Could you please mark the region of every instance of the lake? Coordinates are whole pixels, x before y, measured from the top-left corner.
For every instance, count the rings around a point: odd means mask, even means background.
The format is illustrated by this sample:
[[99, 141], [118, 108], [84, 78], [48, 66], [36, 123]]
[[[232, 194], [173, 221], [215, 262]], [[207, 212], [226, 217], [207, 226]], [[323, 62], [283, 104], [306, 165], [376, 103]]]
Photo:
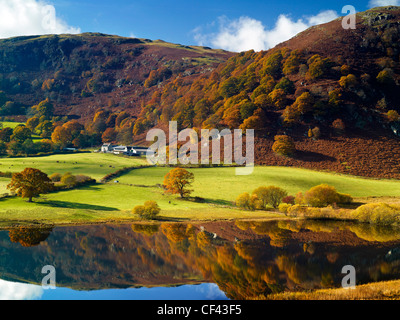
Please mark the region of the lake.
[[[340, 287], [343, 279], [342, 268], [347, 265], [355, 266], [358, 284], [387, 280], [400, 279], [400, 232], [396, 229], [375, 227], [370, 225], [330, 222], [304, 221], [282, 221], [271, 222], [249, 221], [214, 222], [190, 224], [180, 223], [101, 225], [46, 228], [18, 228], [0, 231], [0, 299], [35, 300], [115, 300], [219, 300], [232, 299], [239, 300], [266, 299], [270, 294], [278, 292]], [[55, 290], [42, 287], [42, 280], [46, 285], [50, 276], [54, 276]], [[54, 273], [42, 272], [44, 266], [52, 266]]]

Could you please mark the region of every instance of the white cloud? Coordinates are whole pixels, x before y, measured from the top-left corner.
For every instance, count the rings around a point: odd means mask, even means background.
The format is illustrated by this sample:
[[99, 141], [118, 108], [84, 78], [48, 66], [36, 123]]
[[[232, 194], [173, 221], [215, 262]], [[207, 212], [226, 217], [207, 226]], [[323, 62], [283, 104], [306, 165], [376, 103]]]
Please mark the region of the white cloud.
[[0, 300], [32, 300], [39, 299], [43, 294], [43, 287], [34, 285], [19, 283], [11, 282], [3, 280], [0, 280]]
[[226, 299], [226, 295], [223, 291], [219, 289], [218, 285], [213, 283], [207, 283], [203, 284], [199, 285], [201, 286], [196, 286], [195, 290], [204, 294], [206, 299], [213, 300]]
[[288, 16], [283, 14], [279, 16], [274, 27], [268, 30], [261, 21], [249, 17], [243, 16], [236, 20], [230, 21], [224, 17], [219, 18], [219, 30], [217, 33], [203, 34], [201, 26], [193, 30], [195, 39], [199, 45], [210, 45], [214, 47], [236, 52], [244, 51], [252, 49], [256, 51], [265, 50], [269, 49], [284, 41], [288, 40], [297, 34], [312, 26], [328, 22], [338, 18], [338, 14], [335, 11], [329, 10], [322, 12], [315, 16], [310, 16], [303, 19], [293, 20]]
[[56, 11], [54, 6], [43, 1], [39, 0], [0, 0], [0, 38], [4, 38], [17, 36], [51, 34], [74, 33], [80, 33], [81, 29], [68, 26], [66, 22], [56, 16]]
[[374, 7], [388, 6], [392, 5], [396, 6], [400, 6], [400, 0], [371, 0], [369, 3], [369, 7], [373, 8]]

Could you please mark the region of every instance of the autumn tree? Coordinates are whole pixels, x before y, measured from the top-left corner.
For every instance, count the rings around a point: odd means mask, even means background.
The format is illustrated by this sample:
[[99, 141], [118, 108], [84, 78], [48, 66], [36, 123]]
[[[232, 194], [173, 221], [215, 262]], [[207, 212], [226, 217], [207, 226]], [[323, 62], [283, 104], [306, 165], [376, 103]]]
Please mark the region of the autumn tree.
[[104, 132], [102, 136], [102, 139], [103, 143], [109, 143], [115, 141], [117, 136], [117, 133], [114, 128], [107, 128]]
[[275, 87], [275, 89], [282, 89], [285, 93], [286, 94], [293, 94], [295, 91], [295, 86], [293, 82], [287, 78], [285, 77], [283, 77]]
[[170, 171], [164, 178], [164, 186], [167, 192], [173, 194], [179, 194], [181, 198], [183, 198], [190, 195], [192, 191], [188, 189], [194, 181], [194, 174], [182, 168], [175, 168]]
[[26, 125], [33, 133], [35, 130], [35, 129], [39, 124], [39, 118], [37, 117], [33, 117], [29, 119], [28, 119], [26, 123]]
[[275, 136], [275, 142], [272, 147], [272, 150], [276, 153], [280, 155], [286, 156], [290, 156], [294, 154], [295, 150], [295, 146], [294, 142], [292, 138], [286, 135], [277, 135], [279, 136]]
[[320, 138], [321, 134], [319, 127], [314, 127], [316, 128], [310, 129], [308, 131], [308, 137], [314, 140], [318, 140]]
[[5, 129], [0, 130], [0, 141], [5, 142], [10, 142], [11, 137], [13, 133], [13, 129], [9, 127], [3, 128]]
[[384, 85], [390, 86], [395, 85], [394, 74], [393, 70], [389, 68], [387, 68], [383, 70], [378, 74], [377, 78], [376, 78], [379, 84]]
[[273, 105], [278, 109], [280, 109], [284, 108], [287, 101], [287, 99], [285, 91], [282, 89], [274, 89], [268, 96]]
[[69, 131], [72, 137], [72, 141], [75, 138], [85, 129], [83, 125], [76, 120], [72, 120], [67, 122], [62, 126]]
[[258, 200], [256, 195], [253, 195], [253, 196], [246, 192], [241, 194], [237, 197], [237, 198], [235, 202], [236, 206], [243, 209], [253, 211], [256, 209], [257, 205], [257, 200]]
[[66, 128], [63, 126], [59, 126], [55, 128], [51, 136], [52, 143], [59, 144], [63, 147], [65, 147], [72, 142], [72, 135], [70, 131]]
[[352, 74], [348, 74], [347, 76], [342, 76], [340, 80], [339, 81], [340, 86], [347, 89], [355, 87], [358, 83], [356, 76]]
[[400, 116], [398, 112], [394, 110], [389, 110], [386, 114], [386, 116], [389, 122], [395, 122], [400, 121]]
[[313, 55], [308, 61], [309, 69], [307, 73], [306, 77], [311, 80], [320, 78], [327, 74], [329, 70], [332, 65], [332, 63], [329, 58], [322, 58], [322, 57], [318, 55]]
[[245, 130], [251, 129], [258, 130], [265, 128], [265, 124], [267, 120], [265, 113], [261, 108], [258, 108], [251, 117], [247, 118], [240, 127], [240, 129]]
[[313, 105], [315, 101], [314, 98], [311, 93], [307, 92], [304, 92], [298, 97], [297, 98], [294, 104], [294, 105], [297, 110], [299, 114], [304, 114], [312, 110]]
[[253, 191], [253, 195], [256, 195], [257, 197], [261, 202], [263, 207], [264, 209], [267, 205], [271, 205], [274, 209], [278, 208], [283, 198], [287, 196], [287, 192], [284, 190], [278, 187], [274, 186], [264, 187], [265, 186], [257, 188]]
[[283, 57], [281, 51], [279, 51], [270, 55], [267, 59], [263, 70], [263, 74], [267, 74], [270, 75], [275, 78], [280, 78], [280, 77], [282, 73], [282, 63]]
[[300, 61], [301, 56], [298, 50], [293, 50], [290, 55], [285, 61], [283, 67], [283, 73], [286, 75], [294, 74], [298, 72], [299, 71]]
[[13, 133], [10, 138], [11, 141], [23, 142], [27, 139], [30, 139], [32, 134], [31, 130], [27, 127], [23, 125], [18, 125], [20, 126], [15, 127], [13, 131]]
[[323, 207], [334, 204], [351, 203], [352, 199], [350, 195], [342, 194], [338, 192], [335, 187], [326, 184], [322, 184], [312, 188], [305, 193], [304, 197], [307, 204], [314, 207]]
[[32, 109], [36, 115], [36, 116], [40, 117], [45, 115], [46, 119], [52, 116], [54, 111], [54, 107], [52, 103], [51, 103], [49, 99], [45, 99], [47, 100], [42, 101], [37, 105], [33, 106]]
[[154, 201], [145, 201], [144, 205], [135, 207], [132, 212], [134, 214], [139, 215], [139, 217], [147, 219], [153, 219], [159, 214], [161, 210], [157, 203]]
[[32, 202], [32, 198], [49, 192], [53, 189], [54, 185], [47, 175], [41, 171], [37, 169], [31, 168], [25, 168], [22, 172], [13, 174], [11, 181], [7, 186], [10, 191], [14, 192], [19, 196], [23, 198], [29, 198], [28, 202]]

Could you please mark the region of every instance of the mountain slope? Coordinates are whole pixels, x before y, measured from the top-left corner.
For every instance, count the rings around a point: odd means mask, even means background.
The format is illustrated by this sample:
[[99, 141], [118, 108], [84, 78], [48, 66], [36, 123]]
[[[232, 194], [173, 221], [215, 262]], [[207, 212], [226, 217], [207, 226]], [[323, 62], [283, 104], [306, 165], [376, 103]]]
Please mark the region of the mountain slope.
[[[256, 129], [256, 158], [258, 164], [296, 166], [373, 177], [400, 178], [400, 145], [399, 141], [400, 129], [400, 7], [382, 7], [357, 14], [356, 30], [344, 30], [340, 19], [311, 28], [270, 50], [259, 52], [250, 51], [237, 54], [201, 47], [191, 47], [156, 41], [95, 34], [25, 37], [0, 40], [0, 89], [4, 92], [0, 97], [0, 115], [34, 114], [30, 107], [47, 98], [54, 104], [54, 115], [66, 115], [85, 124], [85, 130], [98, 136], [97, 142], [136, 143], [145, 143], [146, 132], [153, 127], [167, 128], [169, 120], [177, 121], [180, 128]], [[271, 150], [275, 135], [288, 135], [295, 141], [296, 153], [290, 158], [277, 155]], [[65, 120], [53, 119], [53, 128], [62, 125]]]
[[22, 105], [22, 109], [31, 107], [48, 97], [55, 104], [56, 114], [87, 118], [92, 117], [98, 109], [109, 105], [115, 109], [124, 109], [135, 115], [142, 102], [152, 91], [146, 90], [144, 85], [151, 71], [163, 68], [167, 71], [152, 80], [157, 84], [172, 77], [180, 76], [185, 79], [201, 73], [207, 74], [219, 63], [224, 61], [233, 54], [220, 50], [213, 50], [202, 47], [192, 47], [170, 44], [159, 40], [137, 39], [99, 34], [88, 33], [79, 35], [59, 35], [20, 37], [0, 40], [0, 89], [6, 93], [7, 99]]

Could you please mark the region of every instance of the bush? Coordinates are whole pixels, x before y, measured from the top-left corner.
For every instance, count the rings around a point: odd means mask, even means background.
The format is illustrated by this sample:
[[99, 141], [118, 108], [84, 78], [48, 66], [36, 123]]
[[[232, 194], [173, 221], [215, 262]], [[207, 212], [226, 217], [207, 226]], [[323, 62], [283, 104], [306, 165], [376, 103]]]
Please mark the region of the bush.
[[159, 214], [161, 210], [157, 203], [154, 201], [146, 201], [143, 206], [137, 206], [133, 209], [132, 213], [138, 215], [142, 218], [147, 219], [154, 219]]
[[256, 209], [257, 205], [257, 200], [258, 200], [256, 196], [250, 196], [250, 194], [246, 192], [237, 197], [236, 202], [235, 202], [237, 207], [247, 210], [249, 210], [253, 211]]
[[347, 89], [355, 87], [358, 83], [356, 76], [352, 74], [350, 74], [346, 76], [342, 76], [340, 80], [339, 81], [340, 86]]
[[329, 205], [338, 204], [346, 204], [351, 203], [353, 199], [350, 195], [341, 194], [337, 192], [335, 188], [326, 184], [322, 184], [312, 188], [308, 191], [306, 193], [304, 197], [307, 204], [313, 207], [325, 207]]
[[318, 140], [320, 138], [321, 134], [319, 127], [315, 127], [314, 129], [309, 129], [308, 133], [308, 137], [314, 140]]
[[389, 110], [386, 115], [389, 122], [395, 122], [400, 121], [400, 116], [397, 111], [393, 110]]
[[400, 207], [397, 205], [391, 205], [383, 203], [372, 203], [361, 206], [355, 210], [354, 210], [353, 214], [355, 218], [361, 222], [373, 224], [386, 225], [392, 225], [396, 226], [400, 224]]
[[52, 181], [53, 182], [60, 182], [62, 177], [63, 176], [59, 173], [55, 173], [49, 176], [49, 177]]
[[328, 73], [331, 66], [332, 66], [332, 62], [327, 58], [323, 58], [319, 55], [315, 55], [308, 60], [309, 68], [306, 77], [311, 80], [320, 78], [324, 76]]
[[295, 146], [294, 142], [292, 138], [286, 135], [278, 135], [280, 136], [275, 136], [275, 142], [272, 147], [272, 150], [276, 153], [280, 155], [287, 156], [292, 156], [295, 152]]
[[286, 216], [289, 210], [292, 206], [291, 204], [285, 203], [281, 203], [279, 206], [278, 210], [282, 213], [284, 213]]
[[332, 126], [337, 134], [343, 134], [345, 130], [345, 126], [344, 122], [340, 119], [336, 119], [332, 124]]
[[388, 68], [386, 68], [378, 74], [377, 78], [376, 78], [379, 84], [384, 85], [390, 86], [395, 85], [394, 74], [393, 70]]
[[353, 199], [351, 195], [347, 194], [338, 193], [339, 197], [339, 202], [337, 203], [342, 204], [351, 204], [353, 201]]
[[282, 199], [282, 203], [294, 205], [295, 203], [295, 197], [293, 196], [286, 196]]
[[70, 188], [76, 185], [77, 181], [76, 177], [70, 173], [65, 173], [61, 178], [60, 182], [64, 185]]

